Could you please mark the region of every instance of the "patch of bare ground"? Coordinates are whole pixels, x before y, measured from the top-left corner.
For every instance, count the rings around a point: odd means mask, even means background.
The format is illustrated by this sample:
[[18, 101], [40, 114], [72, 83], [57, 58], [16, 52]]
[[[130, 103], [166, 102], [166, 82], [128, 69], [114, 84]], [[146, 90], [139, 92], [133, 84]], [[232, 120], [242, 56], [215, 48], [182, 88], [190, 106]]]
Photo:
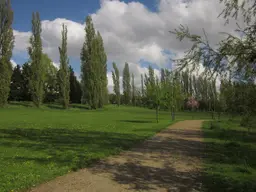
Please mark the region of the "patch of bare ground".
[[93, 167], [84, 169], [59, 177], [54, 180], [50, 181], [30, 190], [30, 192], [115, 192], [138, 191], [181, 192], [200, 191], [201, 187], [200, 171], [201, 169], [201, 156], [203, 148], [201, 126], [202, 121], [198, 120], [187, 120], [175, 124], [146, 141], [132, 150], [123, 152], [117, 156], [113, 156], [101, 161]]

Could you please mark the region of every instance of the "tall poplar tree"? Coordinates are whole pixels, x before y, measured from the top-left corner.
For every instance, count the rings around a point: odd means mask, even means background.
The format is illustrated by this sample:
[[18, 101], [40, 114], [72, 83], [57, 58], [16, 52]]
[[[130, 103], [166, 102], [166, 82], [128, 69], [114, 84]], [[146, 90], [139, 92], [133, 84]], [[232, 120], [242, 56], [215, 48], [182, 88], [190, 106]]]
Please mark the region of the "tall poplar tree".
[[41, 30], [42, 32], [40, 17], [38, 12], [32, 14], [32, 34], [29, 41], [30, 43], [30, 47], [28, 47], [28, 52], [30, 57], [31, 63], [31, 70], [32, 72], [29, 85], [30, 84], [33, 103], [39, 108], [43, 100], [44, 92], [45, 72], [44, 66], [42, 60], [42, 49]]
[[143, 74], [141, 74], [141, 96], [144, 97], [144, 81]]
[[70, 78], [69, 71], [70, 73], [69, 64], [69, 60], [67, 54], [67, 25], [66, 27], [63, 23], [62, 29], [62, 33], [61, 31], [62, 37], [62, 42], [61, 47], [59, 47], [60, 60], [60, 64], [59, 77], [58, 76], [59, 81], [61, 98], [62, 103], [64, 108], [68, 108], [69, 104], [70, 96], [70, 82], [69, 76]]
[[99, 95], [99, 105], [97, 105], [101, 108], [108, 100], [108, 93], [107, 84], [108, 86], [107, 77], [107, 56], [105, 52], [103, 40], [99, 32], [97, 32], [97, 36], [96, 37], [98, 45], [98, 52], [97, 52], [99, 60], [99, 69], [98, 73], [99, 77], [99, 88], [100, 86]]
[[94, 110], [95, 109], [100, 106], [100, 96], [102, 92], [101, 87], [101, 72], [102, 72], [100, 60], [99, 53], [99, 43], [97, 37], [95, 37], [92, 42], [92, 46], [91, 59], [92, 63], [91, 70], [91, 78], [90, 76], [91, 84], [91, 106]]
[[14, 43], [14, 39], [12, 26], [13, 18], [13, 12], [11, 8], [11, 5], [10, 0], [1, 0], [0, 3], [0, 40], [1, 38], [0, 45], [0, 107], [3, 107], [7, 102], [10, 90], [10, 85], [12, 73], [12, 65], [10, 61], [10, 60], [12, 56], [12, 51]]
[[85, 40], [81, 52], [81, 76], [82, 98], [82, 103], [87, 104], [88, 104], [90, 108], [95, 109], [99, 106], [99, 95], [100, 97], [99, 91], [101, 87], [100, 84], [101, 75], [99, 74], [98, 74], [100, 70], [100, 64], [103, 59], [99, 57], [99, 50], [100, 44], [99, 46], [99, 41], [96, 35], [91, 16], [86, 17], [86, 22], [85, 33], [86, 31]]
[[85, 32], [86, 33], [85, 37], [85, 41], [82, 48], [81, 53], [81, 78], [82, 98], [82, 103], [86, 103], [91, 107], [92, 107], [92, 103], [93, 95], [92, 91], [93, 89], [93, 80], [94, 72], [93, 74], [92, 54], [92, 46], [93, 40], [95, 37], [95, 30], [93, 25], [92, 20], [90, 16], [89, 15], [86, 19], [86, 23]]
[[119, 71], [116, 65], [117, 64], [113, 62], [113, 67], [114, 71], [112, 71], [112, 75], [114, 86], [114, 91], [117, 105], [119, 106], [120, 104], [120, 78]]
[[123, 87], [124, 103], [126, 104], [130, 104], [131, 98], [131, 80], [129, 68], [128, 62], [127, 64], [126, 62], [124, 67], [123, 74]]
[[102, 108], [104, 104], [108, 101], [107, 96], [108, 98], [107, 81], [107, 57], [104, 48], [103, 39], [98, 31], [96, 35], [91, 16], [86, 17], [86, 22], [85, 33], [86, 31], [85, 40], [81, 52], [81, 76], [82, 98], [82, 103], [88, 104], [91, 109]]
[[132, 86], [131, 84], [132, 90], [132, 103], [135, 107], [136, 103], [136, 89], [134, 79], [134, 74], [132, 74], [132, 84], [131, 82]]

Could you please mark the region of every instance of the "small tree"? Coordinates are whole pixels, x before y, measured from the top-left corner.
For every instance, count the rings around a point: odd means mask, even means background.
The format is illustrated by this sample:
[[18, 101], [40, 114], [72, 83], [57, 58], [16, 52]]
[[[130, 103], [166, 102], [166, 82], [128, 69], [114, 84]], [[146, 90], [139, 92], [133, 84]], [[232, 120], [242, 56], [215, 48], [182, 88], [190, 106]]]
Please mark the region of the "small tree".
[[[195, 98], [191, 97], [189, 97], [187, 103], [186, 104], [189, 109], [193, 112], [194, 110], [199, 108], [199, 103]], [[194, 118], [194, 116], [191, 117]]]
[[117, 105], [119, 106], [120, 104], [120, 80], [119, 71], [115, 63], [113, 61], [113, 67], [114, 71], [112, 71], [112, 75], [114, 86], [115, 99]]
[[131, 82], [132, 86], [131, 84], [132, 88], [132, 103], [134, 107], [136, 104], [136, 89], [134, 79], [134, 74], [132, 74], [132, 84]]
[[130, 104], [131, 98], [131, 80], [129, 68], [128, 62], [127, 64], [126, 62], [124, 67], [123, 74], [123, 90], [124, 100], [125, 104]]

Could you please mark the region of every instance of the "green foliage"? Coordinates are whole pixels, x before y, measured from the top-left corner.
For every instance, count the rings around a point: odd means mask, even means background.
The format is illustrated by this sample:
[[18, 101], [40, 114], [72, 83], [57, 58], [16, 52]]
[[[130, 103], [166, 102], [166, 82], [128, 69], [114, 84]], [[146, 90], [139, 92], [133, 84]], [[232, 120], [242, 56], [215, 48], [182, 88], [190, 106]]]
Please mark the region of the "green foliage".
[[12, 51], [14, 44], [14, 39], [12, 26], [13, 18], [13, 12], [11, 8], [11, 5], [10, 0], [3, 0], [5, 1], [0, 1], [0, 40], [1, 38], [0, 47], [0, 107], [6, 106], [9, 95], [12, 72], [12, 65], [10, 61], [10, 60], [12, 56]]
[[62, 43], [60, 48], [59, 46], [60, 62], [60, 67], [58, 79], [59, 80], [61, 101], [62, 101], [63, 107], [67, 109], [69, 105], [70, 95], [70, 76], [69, 71], [70, 73], [69, 66], [69, 60], [67, 54], [67, 25], [66, 27], [63, 23], [62, 29], [62, 33], [61, 31], [62, 37]]
[[81, 52], [81, 74], [82, 94], [82, 103], [86, 103], [92, 108], [96, 108], [95, 104], [93, 104], [93, 98], [95, 91], [94, 83], [96, 74], [95, 73], [93, 65], [92, 55], [93, 45], [93, 40], [95, 37], [95, 30], [90, 16], [89, 15], [86, 19], [86, 23], [85, 32], [86, 32], [85, 39]]
[[15, 66], [12, 74], [11, 81], [10, 89], [9, 100], [16, 101], [22, 101], [23, 99], [23, 89], [24, 85], [23, 76], [21, 71], [21, 67], [18, 65], [16, 66]]
[[44, 94], [45, 72], [44, 63], [45, 63], [49, 62], [47, 58], [43, 58], [42, 53], [42, 49], [41, 30], [42, 32], [40, 17], [38, 12], [32, 14], [32, 34], [29, 41], [30, 43], [30, 47], [28, 47], [28, 52], [30, 57], [31, 67], [32, 74], [31, 75], [29, 85], [30, 83], [30, 90], [32, 95], [32, 99], [36, 107], [40, 107], [41, 104], [43, 100]]
[[81, 80], [82, 88], [82, 103], [86, 103], [93, 109], [102, 108], [105, 103], [107, 103], [107, 98], [108, 94], [107, 87], [107, 67], [106, 63], [107, 61], [107, 57], [104, 48], [103, 40], [99, 32], [95, 33], [95, 30], [90, 15], [86, 19], [86, 24], [85, 33], [86, 31], [85, 41], [83, 47], [81, 51], [81, 73], [82, 73], [81, 77], [82, 81]]
[[[256, 144], [256, 134], [255, 130], [249, 134], [247, 132], [247, 127], [239, 127], [239, 120], [235, 119], [234, 121], [209, 122], [205, 121], [203, 126], [205, 146], [204, 149], [204, 172], [202, 173], [203, 183], [203, 187], [204, 191], [219, 191], [220, 189], [223, 191], [237, 192], [246, 191], [256, 191]], [[212, 129], [211, 124], [214, 125], [214, 129]]]
[[131, 88], [132, 92], [132, 102], [133, 106], [136, 106], [136, 89], [134, 79], [135, 78], [133, 73], [132, 76]]
[[47, 54], [42, 54], [42, 64], [45, 70], [44, 88], [44, 102], [52, 102], [56, 101], [59, 96], [59, 91], [58, 80], [57, 76], [58, 72], [57, 68], [53, 65], [53, 63]]
[[107, 104], [108, 100], [108, 90], [107, 85], [108, 87], [107, 74], [107, 56], [105, 52], [104, 43], [102, 38], [98, 30], [96, 38], [98, 45], [98, 53], [97, 57], [99, 58], [99, 73], [98, 71], [99, 79], [99, 88], [100, 86], [99, 95], [99, 108], [102, 108], [104, 104]]
[[120, 96], [121, 98], [120, 91], [120, 78], [119, 71], [116, 65], [117, 64], [113, 62], [113, 67], [114, 71], [112, 71], [112, 77], [114, 85], [115, 101], [115, 102], [119, 107], [120, 103]]
[[24, 63], [21, 68], [18, 64], [14, 69], [12, 74], [11, 81], [10, 90], [9, 101], [31, 101], [31, 97], [29, 85], [29, 81], [31, 74], [31, 68], [29, 63]]
[[77, 79], [77, 77], [76, 77], [74, 72], [71, 66], [69, 66], [70, 73], [69, 71], [70, 77], [70, 102], [73, 103], [81, 103], [81, 94], [82, 96], [81, 84]]
[[32, 101], [31, 91], [30, 90], [30, 85], [29, 85], [31, 74], [32, 76], [31, 64], [30, 64], [27, 62], [23, 64], [22, 67], [23, 84], [23, 101]]
[[128, 62], [127, 64], [126, 62], [123, 70], [123, 90], [124, 100], [124, 104], [129, 105], [131, 101], [131, 78], [129, 68]]

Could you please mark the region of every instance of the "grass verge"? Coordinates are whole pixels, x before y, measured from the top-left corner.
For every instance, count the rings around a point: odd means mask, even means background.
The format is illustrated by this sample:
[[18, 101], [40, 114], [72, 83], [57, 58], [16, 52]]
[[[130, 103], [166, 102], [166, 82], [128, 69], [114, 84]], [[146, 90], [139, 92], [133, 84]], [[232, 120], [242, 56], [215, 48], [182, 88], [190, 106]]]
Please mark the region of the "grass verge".
[[210, 121], [204, 122], [203, 126], [205, 146], [204, 156], [204, 165], [205, 169], [203, 175], [204, 191], [221, 191], [244, 192], [251, 192], [256, 191], [256, 130], [252, 130], [249, 134], [246, 127], [240, 127], [238, 120], [230, 121], [227, 120], [219, 122], [213, 122], [213, 126], [210, 126], [211, 122]]

